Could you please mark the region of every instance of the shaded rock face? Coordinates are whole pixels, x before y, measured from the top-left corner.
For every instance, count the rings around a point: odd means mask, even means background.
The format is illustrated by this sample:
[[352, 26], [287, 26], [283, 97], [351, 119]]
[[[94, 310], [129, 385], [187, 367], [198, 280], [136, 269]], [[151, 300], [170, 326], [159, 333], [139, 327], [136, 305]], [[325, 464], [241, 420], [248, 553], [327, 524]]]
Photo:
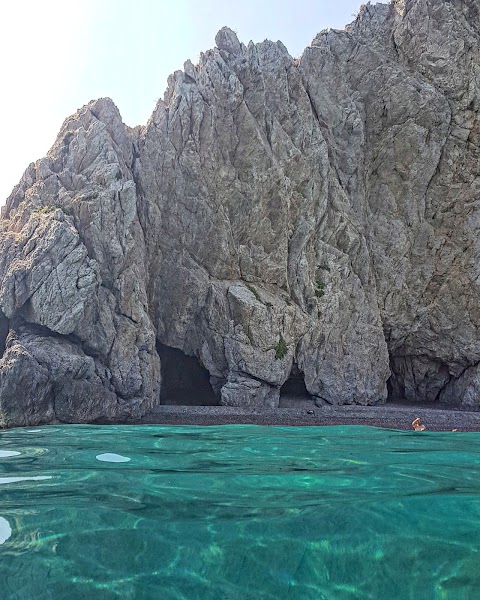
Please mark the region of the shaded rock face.
[[390, 397], [424, 403], [438, 400], [477, 408], [480, 388], [479, 216], [480, 178], [480, 0], [397, 0], [388, 5], [366, 5], [346, 31], [322, 31], [297, 61], [291, 58], [281, 42], [243, 45], [226, 27], [216, 37], [216, 47], [171, 76], [167, 92], [145, 127], [127, 129], [110, 99], [95, 100], [67, 120], [48, 156], [29, 167], [4, 208], [0, 237], [0, 420], [4, 425], [138, 418], [163, 400], [159, 347], [174, 348], [195, 359], [209, 375], [211, 388], [223, 405], [278, 407], [281, 386], [293, 375], [302, 374], [306, 389], [321, 404], [378, 404]]

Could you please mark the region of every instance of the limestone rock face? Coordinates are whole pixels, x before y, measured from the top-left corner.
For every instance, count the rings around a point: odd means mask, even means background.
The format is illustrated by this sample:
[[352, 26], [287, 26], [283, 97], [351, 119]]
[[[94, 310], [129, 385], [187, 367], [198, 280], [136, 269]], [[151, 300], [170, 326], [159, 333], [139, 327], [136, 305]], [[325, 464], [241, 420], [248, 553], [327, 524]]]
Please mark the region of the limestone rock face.
[[279, 41], [245, 45], [226, 27], [218, 33], [215, 47], [170, 77], [167, 91], [146, 126], [128, 129], [110, 99], [95, 100], [67, 120], [48, 156], [29, 167], [4, 208], [0, 234], [0, 419], [4, 425], [62, 421], [124, 420], [137, 418], [160, 402], [161, 375], [158, 343], [196, 357], [209, 374], [212, 387], [224, 405], [278, 407], [280, 389], [293, 371], [303, 373], [307, 390], [322, 404], [377, 404], [389, 398], [479, 406], [480, 320], [480, 213], [480, 0], [395, 0], [388, 5], [366, 5], [346, 31], [323, 30], [296, 61]]
[[0, 308], [11, 332], [4, 339], [5, 351], [0, 362], [0, 413], [3, 424], [32, 424], [51, 421], [86, 421], [135, 417], [147, 411], [157, 402], [160, 385], [160, 364], [156, 348], [155, 326], [149, 314], [148, 283], [144, 234], [138, 217], [136, 187], [131, 171], [134, 149], [130, 134], [111, 100], [99, 100], [82, 109], [65, 123], [49, 155], [30, 167], [8, 200], [2, 224], [0, 263]]

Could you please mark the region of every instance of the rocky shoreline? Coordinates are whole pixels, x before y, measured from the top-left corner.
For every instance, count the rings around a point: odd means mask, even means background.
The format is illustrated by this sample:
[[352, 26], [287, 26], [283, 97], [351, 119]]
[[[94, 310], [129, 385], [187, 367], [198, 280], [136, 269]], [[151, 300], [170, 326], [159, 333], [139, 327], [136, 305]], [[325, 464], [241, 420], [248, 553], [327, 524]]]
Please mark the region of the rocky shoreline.
[[219, 406], [174, 406], [162, 405], [136, 422], [136, 424], [197, 425], [252, 424], [274, 426], [323, 426], [346, 425], [362, 425], [412, 431], [412, 421], [419, 417], [426, 426], [426, 431], [447, 431], [480, 432], [480, 412], [435, 408], [395, 406], [370, 407], [350, 406], [336, 406], [307, 409], [287, 408], [256, 410], [246, 408]]

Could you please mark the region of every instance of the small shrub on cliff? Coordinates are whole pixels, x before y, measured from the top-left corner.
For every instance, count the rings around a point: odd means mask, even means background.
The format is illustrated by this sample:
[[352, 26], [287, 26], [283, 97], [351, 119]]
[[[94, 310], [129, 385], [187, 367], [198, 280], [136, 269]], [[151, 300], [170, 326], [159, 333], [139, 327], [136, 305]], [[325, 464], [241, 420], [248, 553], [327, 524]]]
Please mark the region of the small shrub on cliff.
[[315, 296], [318, 298], [320, 298], [324, 296], [325, 292], [325, 285], [323, 282], [319, 281], [317, 281], [315, 285]]
[[275, 356], [276, 359], [279, 360], [283, 359], [287, 353], [288, 349], [287, 345], [285, 341], [281, 335], [278, 343], [276, 347]]
[[48, 205], [47, 205], [35, 210], [34, 211], [35, 214], [43, 215], [53, 211], [54, 209], [55, 211], [55, 207]]
[[257, 301], [262, 302], [259, 294], [255, 287], [247, 283], [245, 283], [245, 285], [252, 293], [255, 297]]

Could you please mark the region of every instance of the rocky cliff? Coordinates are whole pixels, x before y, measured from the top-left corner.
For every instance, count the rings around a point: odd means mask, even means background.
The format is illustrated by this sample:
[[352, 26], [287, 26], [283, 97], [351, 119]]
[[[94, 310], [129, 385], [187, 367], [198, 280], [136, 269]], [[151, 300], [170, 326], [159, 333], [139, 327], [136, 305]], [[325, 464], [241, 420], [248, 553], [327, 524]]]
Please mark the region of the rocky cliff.
[[299, 59], [293, 59], [280, 42], [243, 45], [227, 27], [218, 33], [215, 47], [170, 77], [167, 91], [146, 126], [129, 130], [110, 99], [95, 100], [66, 120], [48, 156], [29, 167], [4, 207], [0, 237], [0, 412], [2, 425], [137, 418], [161, 401], [162, 362], [182, 366], [181, 357], [193, 357], [221, 404], [277, 407], [280, 389], [292, 374], [303, 374], [307, 390], [322, 404], [377, 404], [392, 398], [424, 403], [436, 401], [473, 406], [480, 405], [480, 117], [480, 0], [397, 0], [388, 5], [363, 5], [355, 22], [342, 31], [322, 30]]

